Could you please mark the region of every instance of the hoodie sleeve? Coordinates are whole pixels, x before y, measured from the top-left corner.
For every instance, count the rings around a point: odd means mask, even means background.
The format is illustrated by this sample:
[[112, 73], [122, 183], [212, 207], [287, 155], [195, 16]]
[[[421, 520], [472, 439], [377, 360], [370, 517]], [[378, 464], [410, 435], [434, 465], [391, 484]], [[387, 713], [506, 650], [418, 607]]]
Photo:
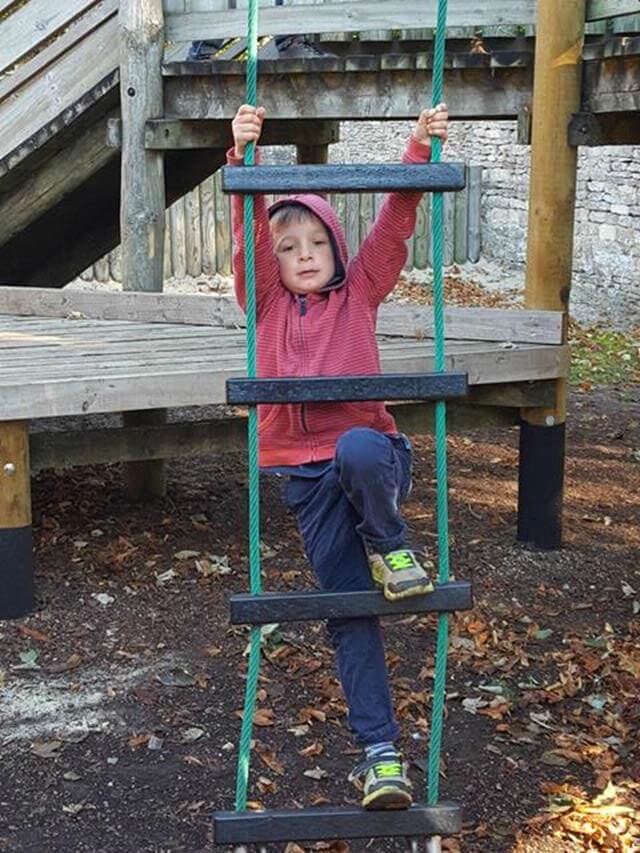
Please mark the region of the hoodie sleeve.
[[[387, 196], [368, 234], [350, 265], [349, 274], [349, 288], [374, 308], [394, 289], [407, 258], [406, 240], [410, 238], [415, 229], [418, 205], [422, 197], [422, 192], [391, 192]], [[425, 163], [430, 161], [431, 148], [419, 142], [412, 135], [402, 158], [402, 163]]]
[[[279, 267], [273, 251], [265, 197], [261, 195], [255, 195], [254, 201], [255, 270], [256, 274], [256, 304], [258, 312], [262, 309], [268, 296], [274, 292], [280, 282]], [[232, 266], [236, 299], [242, 310], [246, 311], [245, 243], [244, 214], [243, 195], [232, 194], [231, 201], [233, 247]], [[234, 148], [227, 150], [227, 163], [232, 166], [243, 167], [243, 160], [235, 156]], [[256, 149], [256, 163], [259, 163], [259, 151]]]

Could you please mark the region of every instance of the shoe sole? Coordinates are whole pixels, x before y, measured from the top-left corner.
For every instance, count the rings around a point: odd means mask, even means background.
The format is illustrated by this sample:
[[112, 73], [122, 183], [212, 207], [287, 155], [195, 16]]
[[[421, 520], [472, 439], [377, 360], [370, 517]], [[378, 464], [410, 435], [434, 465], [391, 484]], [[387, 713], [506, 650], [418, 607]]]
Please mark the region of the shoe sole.
[[384, 596], [387, 600], [394, 601], [425, 594], [432, 592], [434, 588], [433, 584], [429, 579], [417, 581], [407, 581], [400, 584], [394, 589], [390, 584], [383, 587]]
[[412, 798], [411, 794], [392, 786], [387, 786], [380, 788], [363, 799], [362, 805], [365, 810], [406, 810], [412, 805]]
[[429, 593], [434, 591], [434, 584], [428, 579], [416, 581], [406, 581], [394, 589], [390, 585], [386, 584], [378, 578], [374, 576], [374, 581], [377, 587], [382, 589], [385, 598], [390, 601], [395, 601]]

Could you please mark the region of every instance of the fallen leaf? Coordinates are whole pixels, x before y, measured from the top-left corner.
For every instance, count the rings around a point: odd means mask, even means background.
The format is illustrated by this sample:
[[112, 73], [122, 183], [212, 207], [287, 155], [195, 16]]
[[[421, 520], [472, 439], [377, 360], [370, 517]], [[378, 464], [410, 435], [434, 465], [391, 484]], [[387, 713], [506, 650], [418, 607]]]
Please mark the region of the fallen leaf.
[[131, 737], [128, 742], [129, 747], [132, 749], [136, 749], [148, 743], [150, 739], [151, 735], [149, 734], [140, 734]]
[[326, 777], [328, 773], [319, 767], [317, 767], [311, 770], [305, 770], [303, 773], [304, 776], [311, 778], [318, 781]]
[[298, 750], [298, 754], [304, 757], [316, 756], [322, 754], [324, 750], [323, 744], [318, 741], [312, 743], [306, 747], [300, 750]]
[[545, 764], [551, 766], [562, 767], [566, 767], [569, 763], [562, 755], [558, 755], [555, 751], [546, 751], [541, 755], [540, 761]]
[[43, 758], [56, 758], [64, 742], [57, 740], [47, 742], [36, 741], [30, 744], [30, 751], [37, 756]]
[[183, 762], [189, 765], [201, 767], [204, 767], [205, 765], [203, 761], [195, 756], [189, 756], [183, 756], [181, 759]]
[[269, 769], [281, 776], [285, 775], [285, 771], [284, 767], [273, 751], [258, 751], [259, 758]]
[[47, 635], [40, 631], [34, 628], [31, 628], [25, 625], [21, 625], [19, 628], [20, 633], [24, 636], [29, 637], [39, 642], [50, 642], [51, 638]]
[[253, 721], [255, 725], [261, 727], [274, 726], [276, 721], [275, 716], [275, 712], [271, 709], [260, 708], [255, 710]]
[[85, 808], [85, 803], [75, 803], [63, 806], [62, 809], [63, 812], [68, 813], [72, 815], [76, 815]]
[[156, 679], [165, 686], [178, 687], [183, 687], [194, 686], [196, 682], [194, 676], [189, 673], [185, 670], [180, 668], [172, 668], [174, 669], [164, 671], [157, 674]]
[[79, 774], [73, 771], [68, 771], [63, 774], [63, 778], [67, 781], [77, 781], [82, 778]]
[[192, 727], [183, 731], [180, 738], [181, 742], [185, 744], [194, 742], [200, 738], [205, 733], [204, 729], [196, 727]]
[[60, 674], [76, 668], [82, 663], [82, 657], [78, 654], [74, 653], [64, 662], [51, 664], [46, 667], [46, 672], [53, 674]]
[[115, 598], [106, 593], [92, 593], [91, 597], [98, 602], [101, 606], [107, 606], [114, 602]]
[[193, 558], [199, 557], [201, 552], [192, 550], [183, 550], [174, 554], [173, 556], [174, 560], [183, 561]]

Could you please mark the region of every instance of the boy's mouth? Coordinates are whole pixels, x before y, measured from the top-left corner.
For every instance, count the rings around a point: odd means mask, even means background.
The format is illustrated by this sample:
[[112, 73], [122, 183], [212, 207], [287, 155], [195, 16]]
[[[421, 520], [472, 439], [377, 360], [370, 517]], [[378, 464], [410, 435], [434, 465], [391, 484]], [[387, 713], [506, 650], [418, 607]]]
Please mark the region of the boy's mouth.
[[302, 277], [307, 277], [315, 275], [319, 271], [315, 270], [305, 270], [298, 274]]

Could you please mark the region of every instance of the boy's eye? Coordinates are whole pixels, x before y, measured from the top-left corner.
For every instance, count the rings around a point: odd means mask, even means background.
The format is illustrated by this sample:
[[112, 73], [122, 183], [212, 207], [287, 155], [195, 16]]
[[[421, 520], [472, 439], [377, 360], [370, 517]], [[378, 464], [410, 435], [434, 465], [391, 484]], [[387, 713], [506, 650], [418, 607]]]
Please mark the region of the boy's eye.
[[326, 244], [326, 241], [321, 239], [319, 240], [314, 241], [315, 245], [322, 245]]

